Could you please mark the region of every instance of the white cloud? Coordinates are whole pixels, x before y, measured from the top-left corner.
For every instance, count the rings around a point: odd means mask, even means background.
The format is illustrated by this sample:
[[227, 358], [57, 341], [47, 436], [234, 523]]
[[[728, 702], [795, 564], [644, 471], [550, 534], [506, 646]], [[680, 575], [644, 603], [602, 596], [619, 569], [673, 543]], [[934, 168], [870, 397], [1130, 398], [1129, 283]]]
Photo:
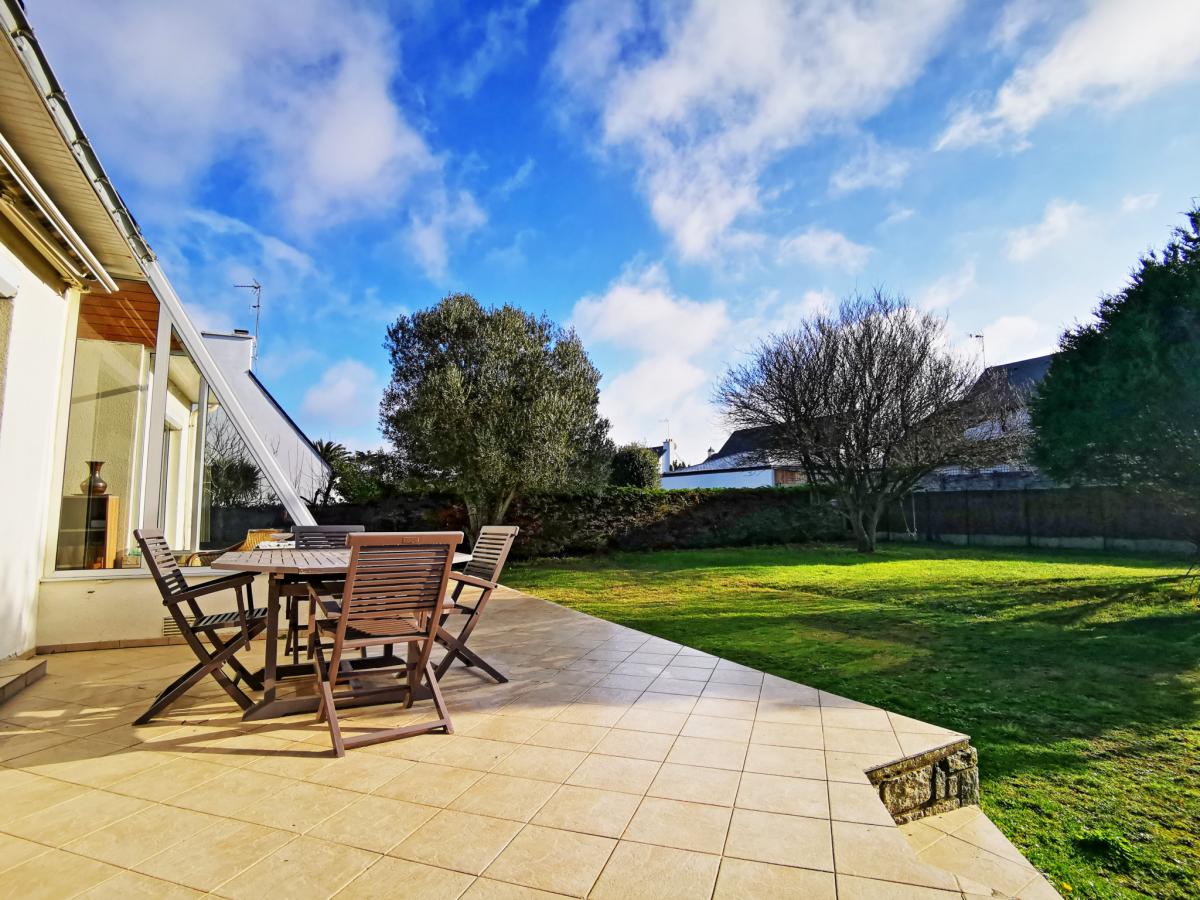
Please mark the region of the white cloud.
[[1036, 223], [1009, 231], [1007, 237], [1009, 259], [1019, 262], [1027, 260], [1039, 254], [1070, 235], [1072, 231], [1082, 222], [1085, 211], [1081, 205], [1056, 199], [1046, 205], [1042, 220]]
[[1000, 88], [986, 108], [964, 108], [952, 120], [935, 145], [940, 149], [968, 146], [982, 142], [1010, 140], [1022, 147], [1033, 128], [1048, 115], [1085, 103], [1111, 110], [1146, 97], [1164, 87], [1194, 77], [1200, 69], [1200, 4], [1175, 0], [1096, 0], [1083, 15], [1068, 26], [1046, 53], [1021, 65]]
[[915, 210], [907, 207], [895, 207], [890, 210], [886, 218], [880, 223], [880, 227], [886, 227], [897, 224], [912, 218], [915, 214]]
[[458, 63], [456, 69], [457, 79], [453, 89], [461, 96], [472, 96], [491, 73], [496, 70], [509, 56], [524, 51], [529, 14], [539, 5], [540, 0], [521, 0], [512, 4], [491, 9], [481, 22], [482, 39], [473, 53], [465, 60]]
[[868, 139], [862, 150], [836, 170], [830, 178], [830, 187], [836, 193], [846, 193], [867, 188], [894, 188], [902, 182], [911, 167], [912, 154], [908, 151], [879, 144], [873, 137]]
[[1011, 315], [1000, 317], [980, 329], [984, 335], [986, 360], [989, 365], [1001, 364], [1052, 353], [1056, 348], [1059, 330], [1057, 326], [1025, 315]]
[[501, 182], [495, 189], [495, 193], [501, 197], [506, 197], [519, 190], [528, 183], [535, 169], [535, 160], [531, 157], [527, 157], [519, 167], [508, 177]]
[[1159, 201], [1159, 193], [1146, 193], [1137, 195], [1127, 195], [1122, 200], [1121, 207], [1121, 211], [1125, 213], [1130, 213], [1143, 211], [1155, 208]]
[[432, 281], [443, 281], [447, 274], [451, 242], [459, 240], [480, 228], [488, 219], [469, 192], [461, 191], [453, 195], [440, 191], [431, 198], [426, 208], [411, 214], [405, 240], [417, 262]]
[[821, 133], [860, 121], [884, 108], [896, 93], [916, 79], [958, 6], [957, 0], [926, 0], [905, 4], [849, 4], [833, 0], [770, 0], [746, 5], [713, 0], [642, 7], [612, 0], [575, 0], [562, 19], [552, 65], [571, 97], [594, 115], [601, 148], [631, 155], [654, 218], [685, 258], [708, 258], [743, 219], [759, 211], [766, 190], [761, 182], [766, 168], [788, 150]]
[[383, 389], [382, 381], [375, 372], [363, 363], [353, 359], [343, 359], [328, 367], [317, 382], [306, 391], [301, 404], [302, 412], [317, 422], [316, 432], [323, 426], [334, 431], [360, 431], [374, 424], [378, 417], [379, 404]]
[[161, 195], [174, 189], [190, 203], [216, 169], [245, 182], [249, 203], [257, 191], [271, 200], [293, 234], [309, 234], [347, 221], [386, 216], [428, 205], [428, 197], [445, 191], [444, 159], [433, 150], [393, 97], [392, 84], [401, 79], [399, 37], [384, 11], [368, 4], [317, 0], [148, 4], [131, 0], [95, 4], [86, 0], [65, 0], [34, 23], [98, 146], [124, 177]]
[[989, 44], [1007, 51], [1015, 48], [1021, 38], [1034, 26], [1044, 23], [1050, 16], [1052, 11], [1050, 5], [1041, 0], [1009, 0], [1002, 9], [989, 36]]
[[871, 247], [852, 241], [840, 232], [813, 226], [805, 230], [783, 238], [780, 243], [778, 257], [784, 263], [797, 261], [820, 267], [840, 269], [849, 272], [856, 272], [862, 269], [873, 251]]
[[934, 310], [943, 309], [952, 305], [966, 296], [976, 285], [976, 263], [972, 260], [964, 264], [960, 269], [942, 276], [931, 283], [918, 295], [918, 305], [925, 309]]

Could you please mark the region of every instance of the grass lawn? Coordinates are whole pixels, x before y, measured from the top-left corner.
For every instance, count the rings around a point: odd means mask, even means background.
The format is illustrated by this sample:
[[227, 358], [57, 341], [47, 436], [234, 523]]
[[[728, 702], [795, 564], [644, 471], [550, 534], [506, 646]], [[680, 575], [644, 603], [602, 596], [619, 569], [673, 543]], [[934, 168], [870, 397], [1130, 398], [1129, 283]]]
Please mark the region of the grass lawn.
[[513, 565], [504, 580], [533, 594], [779, 675], [971, 734], [980, 754], [983, 807], [1010, 839], [1068, 896], [1200, 897], [1200, 611], [1179, 559], [1152, 559], [1094, 553], [887, 545], [873, 557], [830, 546], [629, 553]]

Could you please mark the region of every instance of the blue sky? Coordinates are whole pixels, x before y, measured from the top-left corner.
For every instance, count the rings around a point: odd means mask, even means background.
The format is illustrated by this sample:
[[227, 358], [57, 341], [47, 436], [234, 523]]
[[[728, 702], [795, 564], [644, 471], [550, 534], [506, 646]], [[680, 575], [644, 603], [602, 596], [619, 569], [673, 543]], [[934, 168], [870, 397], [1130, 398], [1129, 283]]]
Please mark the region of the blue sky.
[[256, 277], [264, 284], [259, 374], [310, 435], [376, 447], [377, 402], [387, 376], [383, 329], [396, 315], [433, 304], [449, 291], [469, 291], [486, 304], [513, 303], [576, 326], [603, 375], [602, 402], [618, 440], [661, 441], [668, 424], [684, 459], [696, 463], [726, 432], [709, 400], [715, 378], [766, 335], [854, 290], [883, 285], [947, 316], [950, 341], [977, 354], [971, 333], [983, 333], [989, 364], [1049, 351], [1063, 327], [1088, 316], [1100, 293], [1119, 290], [1140, 252], [1160, 244], [1200, 192], [1196, 148], [1200, 143], [1200, 5], [1186, 0], [1032, 2], [777, 0], [644, 3], [628, 0], [355, 3], [326, 0], [173, 2], [32, 0], [27, 11], [78, 116], [198, 323], [216, 329], [253, 326], [248, 295], [232, 286]]

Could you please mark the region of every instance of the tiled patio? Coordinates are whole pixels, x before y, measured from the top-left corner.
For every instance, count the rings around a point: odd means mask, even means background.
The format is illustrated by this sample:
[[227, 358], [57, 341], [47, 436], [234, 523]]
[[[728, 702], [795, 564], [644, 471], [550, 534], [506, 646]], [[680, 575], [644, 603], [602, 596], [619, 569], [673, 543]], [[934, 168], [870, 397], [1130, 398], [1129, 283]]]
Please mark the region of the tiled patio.
[[[443, 683], [457, 733], [374, 745], [332, 760], [326, 728], [305, 717], [245, 725], [219, 687], [204, 685], [187, 705], [149, 726], [131, 726], [155, 692], [189, 662], [188, 650], [177, 646], [54, 655], [46, 676], [0, 707], [0, 894], [19, 897], [122, 896], [329, 897], [655, 897], [951, 898], [985, 896], [1053, 897], [1057, 894], [976, 808], [964, 809], [897, 828], [863, 770], [947, 742], [953, 733], [778, 678], [512, 591], [495, 598], [471, 645], [508, 672], [512, 682], [498, 686], [457, 665]], [[387, 708], [353, 717], [355, 730], [425, 714]]]

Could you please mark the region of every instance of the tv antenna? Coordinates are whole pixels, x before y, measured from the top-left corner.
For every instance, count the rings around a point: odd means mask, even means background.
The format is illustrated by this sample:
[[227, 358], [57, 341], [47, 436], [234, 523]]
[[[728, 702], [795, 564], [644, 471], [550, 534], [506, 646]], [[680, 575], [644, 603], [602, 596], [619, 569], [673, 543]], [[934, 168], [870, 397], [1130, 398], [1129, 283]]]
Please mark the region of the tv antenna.
[[658, 420], [666, 423], [666, 440], [670, 442], [670, 419], [668, 418]]
[[978, 340], [980, 348], [981, 361], [985, 369], [987, 365], [986, 360], [985, 338], [983, 333], [969, 333], [968, 337], [972, 339]]
[[255, 277], [249, 284], [235, 284], [235, 288], [246, 289], [252, 291], [254, 295], [254, 301], [250, 307], [255, 313], [255, 325], [254, 336], [255, 340], [252, 355], [252, 361], [256, 361], [258, 353], [259, 335], [261, 311], [262, 306], [261, 299], [262, 286]]

